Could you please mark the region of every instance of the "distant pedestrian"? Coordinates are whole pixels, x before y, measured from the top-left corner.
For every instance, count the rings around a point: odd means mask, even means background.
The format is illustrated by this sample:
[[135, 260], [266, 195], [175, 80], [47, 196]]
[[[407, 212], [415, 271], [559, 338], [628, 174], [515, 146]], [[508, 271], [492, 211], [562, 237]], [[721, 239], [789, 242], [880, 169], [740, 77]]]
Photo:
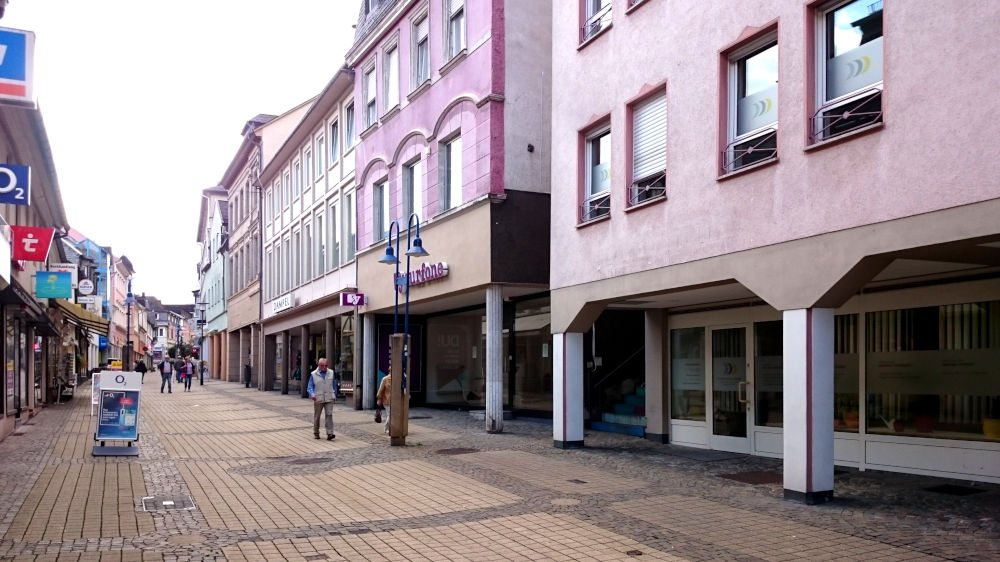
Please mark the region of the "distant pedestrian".
[[328, 363], [326, 357], [318, 359], [318, 368], [311, 373], [307, 388], [308, 395], [314, 401], [314, 418], [313, 431], [315, 439], [320, 439], [319, 424], [321, 413], [325, 413], [325, 428], [328, 441], [335, 438], [333, 419], [333, 406], [337, 393], [337, 383], [333, 372], [327, 369]]
[[171, 375], [173, 374], [173, 366], [168, 359], [164, 359], [158, 367], [161, 374], [161, 394], [163, 391], [164, 385], [167, 385], [168, 393], [172, 393]]
[[384, 433], [388, 434], [390, 426], [390, 414], [391, 380], [391, 366], [390, 364], [389, 372], [381, 381], [376, 396], [376, 404], [378, 408], [384, 408], [384, 418], [385, 420]]
[[184, 362], [181, 356], [179, 354], [176, 359], [173, 361], [173, 365], [177, 380], [178, 384], [183, 382], [182, 378], [184, 373]]
[[135, 372], [139, 372], [141, 375], [141, 382], [145, 381], [144, 380], [144, 375], [148, 370], [143, 360], [140, 360], [138, 364], [134, 367]]
[[199, 375], [200, 385], [204, 385], [204, 379], [206, 375], [207, 367], [207, 363], [205, 360], [201, 360], [199, 366]]
[[191, 391], [191, 388], [194, 372], [195, 371], [193, 363], [190, 357], [188, 357], [185, 362], [184, 369], [184, 390], [187, 392]]

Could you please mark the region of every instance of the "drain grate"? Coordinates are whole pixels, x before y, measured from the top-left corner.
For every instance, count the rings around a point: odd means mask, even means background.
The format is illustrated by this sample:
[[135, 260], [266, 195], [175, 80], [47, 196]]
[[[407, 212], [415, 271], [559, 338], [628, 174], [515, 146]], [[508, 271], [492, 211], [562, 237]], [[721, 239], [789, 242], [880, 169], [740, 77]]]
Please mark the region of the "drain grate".
[[142, 498], [142, 502], [143, 510], [147, 512], [174, 510], [192, 510], [196, 508], [194, 503], [190, 496], [150, 496]]
[[328, 555], [324, 554], [317, 554], [313, 555], [310, 555], [304, 556], [304, 560], [325, 560], [329, 559]]
[[579, 484], [587, 484], [587, 481], [582, 480], [578, 479], [570, 479], [567, 481], [572, 483]]
[[412, 420], [415, 419], [431, 419], [432, 417], [433, 416], [425, 415], [411, 415], [408, 419]]
[[930, 487], [924, 489], [927, 491], [944, 494], [958, 496], [965, 496], [985, 492], [985, 490], [962, 486], [947, 484]]
[[336, 459], [324, 458], [299, 458], [297, 459], [287, 460], [288, 464], [302, 465], [315, 464], [325, 463], [332, 462]]
[[435, 450], [435, 453], [443, 455], [457, 455], [475, 453], [480, 451], [478, 449], [470, 448], [450, 448], [446, 449]]
[[776, 472], [770, 471], [749, 471], [744, 472], [718, 475], [721, 477], [748, 484], [756, 485], [782, 483], [783, 479], [782, 475]]

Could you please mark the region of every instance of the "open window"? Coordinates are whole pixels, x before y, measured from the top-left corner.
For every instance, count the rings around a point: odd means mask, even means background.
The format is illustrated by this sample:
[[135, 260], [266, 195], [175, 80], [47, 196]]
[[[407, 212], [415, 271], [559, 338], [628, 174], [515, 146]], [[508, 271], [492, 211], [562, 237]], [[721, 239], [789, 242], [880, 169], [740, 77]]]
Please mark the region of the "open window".
[[603, 29], [611, 25], [612, 18], [612, 4], [611, 0], [580, 0], [584, 3], [583, 8], [583, 23], [581, 27], [581, 31], [580, 42], [583, 43], [595, 36]]
[[722, 174], [730, 173], [754, 164], [777, 158], [778, 72], [778, 50], [777, 35], [776, 31], [734, 49], [728, 58], [727, 89], [727, 144], [722, 156]]
[[588, 222], [606, 216], [610, 213], [611, 161], [611, 140], [610, 127], [606, 125], [586, 136], [584, 151], [584, 200], [581, 207], [581, 222]]
[[816, 13], [815, 51], [817, 56], [815, 69], [817, 110], [811, 118], [811, 141], [818, 142], [882, 122], [883, 57], [882, 0], [853, 0], [823, 5]]

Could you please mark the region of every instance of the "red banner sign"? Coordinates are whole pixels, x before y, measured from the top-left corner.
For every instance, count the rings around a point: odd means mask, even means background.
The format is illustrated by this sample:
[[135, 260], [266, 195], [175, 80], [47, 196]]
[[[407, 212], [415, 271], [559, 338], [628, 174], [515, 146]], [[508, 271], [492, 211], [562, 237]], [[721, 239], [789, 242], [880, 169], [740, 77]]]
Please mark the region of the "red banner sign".
[[12, 259], [16, 260], [37, 261], [45, 261], [54, 235], [54, 228], [19, 226], [11, 225], [13, 237], [12, 243]]

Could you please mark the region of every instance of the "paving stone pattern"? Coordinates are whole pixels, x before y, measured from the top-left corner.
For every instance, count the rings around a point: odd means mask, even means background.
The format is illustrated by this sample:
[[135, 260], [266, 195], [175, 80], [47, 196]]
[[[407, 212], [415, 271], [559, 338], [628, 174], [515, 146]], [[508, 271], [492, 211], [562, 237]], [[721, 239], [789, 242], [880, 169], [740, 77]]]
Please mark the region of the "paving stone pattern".
[[[139, 457], [92, 457], [93, 429], [88, 386], [82, 386], [73, 401], [49, 406], [0, 443], [0, 560], [167, 560], [740, 560], [1000, 560], [1000, 486], [881, 472], [837, 471], [834, 502], [814, 507], [783, 501], [781, 483], [748, 484], [725, 477], [751, 471], [781, 472], [779, 460], [657, 444], [633, 437], [590, 431], [583, 450], [554, 449], [549, 420], [507, 420], [502, 434], [486, 434], [483, 422], [464, 412], [412, 408], [406, 447], [392, 447], [370, 412], [355, 411], [341, 402], [334, 409], [336, 440], [312, 439], [312, 403], [293, 395], [257, 391], [238, 384], [211, 380], [189, 392], [160, 393], [153, 377], [144, 387], [140, 422]], [[979, 491], [959, 497], [927, 490], [944, 484]]]

